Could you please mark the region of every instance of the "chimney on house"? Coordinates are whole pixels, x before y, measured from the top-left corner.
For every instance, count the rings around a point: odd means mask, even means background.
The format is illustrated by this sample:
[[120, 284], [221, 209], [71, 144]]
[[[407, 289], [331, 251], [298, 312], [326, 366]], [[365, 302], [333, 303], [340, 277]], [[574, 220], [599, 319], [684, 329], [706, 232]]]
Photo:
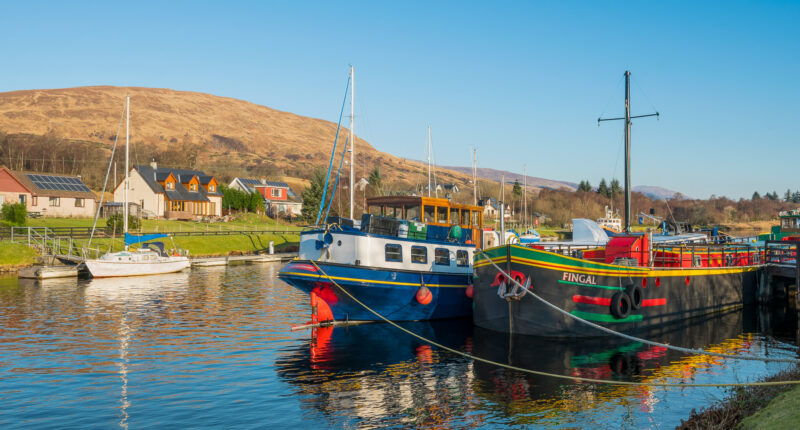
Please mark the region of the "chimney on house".
[[154, 170], [157, 169], [157, 162], [153, 159], [150, 164], [150, 165]]
[[260, 179], [262, 185], [266, 185], [266, 179], [263, 175]]

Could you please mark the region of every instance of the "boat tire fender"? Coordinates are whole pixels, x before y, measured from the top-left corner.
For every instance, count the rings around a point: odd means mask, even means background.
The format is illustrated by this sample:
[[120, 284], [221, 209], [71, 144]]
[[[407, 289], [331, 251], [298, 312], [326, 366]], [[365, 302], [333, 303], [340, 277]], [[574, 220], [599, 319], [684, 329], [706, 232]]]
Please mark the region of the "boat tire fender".
[[630, 304], [631, 310], [637, 310], [641, 308], [643, 301], [643, 290], [641, 286], [636, 284], [632, 284], [627, 287], [625, 292], [629, 296], [630, 300]]
[[610, 307], [611, 312], [614, 317], [618, 319], [623, 319], [627, 317], [630, 313], [631, 309], [631, 300], [627, 293], [623, 291], [617, 291], [612, 297]]

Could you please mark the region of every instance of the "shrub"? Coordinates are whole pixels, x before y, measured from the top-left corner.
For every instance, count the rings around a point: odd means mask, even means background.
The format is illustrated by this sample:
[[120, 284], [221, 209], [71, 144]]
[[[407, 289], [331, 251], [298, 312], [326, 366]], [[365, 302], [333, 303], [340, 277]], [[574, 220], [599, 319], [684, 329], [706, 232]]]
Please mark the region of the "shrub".
[[[124, 225], [123, 221], [124, 219], [122, 214], [115, 214], [108, 217], [106, 221], [106, 226], [105, 230], [107, 234], [122, 234], [123, 232]], [[128, 226], [129, 230], [138, 230], [141, 226], [141, 222], [140, 218], [128, 215]]]
[[8, 224], [20, 226], [25, 224], [26, 219], [27, 215], [27, 210], [25, 205], [21, 203], [4, 203], [1, 210], [2, 212], [2, 220], [7, 222]]

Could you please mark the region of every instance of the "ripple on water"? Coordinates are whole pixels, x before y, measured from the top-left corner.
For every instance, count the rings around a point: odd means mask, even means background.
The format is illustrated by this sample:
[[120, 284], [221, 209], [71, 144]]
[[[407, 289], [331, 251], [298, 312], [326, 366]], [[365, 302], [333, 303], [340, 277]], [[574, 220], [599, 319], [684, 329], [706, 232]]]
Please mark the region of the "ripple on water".
[[[291, 332], [289, 327], [308, 321], [308, 297], [276, 279], [280, 264], [201, 268], [174, 275], [124, 279], [24, 281], [4, 277], [0, 283], [0, 428], [63, 427], [278, 427], [484, 427], [488, 428], [542, 425], [557, 427], [647, 427], [677, 424], [693, 408], [702, 407], [725, 393], [718, 389], [671, 389], [611, 386], [570, 382], [505, 370], [449, 354], [382, 323], [322, 330]], [[506, 335], [473, 328], [469, 320], [404, 323], [404, 327], [447, 346], [500, 362], [566, 375], [647, 382], [730, 382], [754, 380], [781, 370], [786, 365], [736, 361], [672, 353], [661, 348], [610, 339], [591, 339], [578, 342]], [[707, 319], [657, 339], [690, 347], [702, 347], [722, 352], [796, 357], [797, 349], [780, 335], [794, 336], [793, 313], [766, 316], [747, 310]], [[758, 335], [756, 323], [781, 330], [776, 336]]]

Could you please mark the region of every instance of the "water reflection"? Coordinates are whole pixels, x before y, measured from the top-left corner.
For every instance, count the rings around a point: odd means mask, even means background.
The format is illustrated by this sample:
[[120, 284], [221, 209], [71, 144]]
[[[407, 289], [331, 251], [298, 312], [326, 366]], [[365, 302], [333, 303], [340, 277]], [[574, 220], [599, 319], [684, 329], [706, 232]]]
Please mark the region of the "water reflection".
[[[308, 321], [308, 297], [274, 278], [280, 264], [195, 268], [185, 273], [142, 278], [85, 280], [65, 279], [34, 281], [0, 278], [0, 428], [73, 427], [271, 427], [280, 428], [338, 427], [474, 427], [497, 428], [536, 425], [580, 427], [650, 427], [656, 424], [675, 425], [691, 411], [724, 394], [722, 390], [656, 389], [575, 383], [500, 369], [450, 354], [382, 323], [306, 332], [290, 332], [289, 327]], [[635, 343], [602, 339], [573, 342], [509, 336], [472, 327], [469, 320], [405, 323], [407, 328], [444, 345], [501, 362], [559, 374], [634, 381], [734, 382], [759, 378], [781, 370], [781, 365], [684, 355]], [[699, 321], [674, 332], [650, 334], [652, 338], [680, 345], [729, 352], [776, 356], [796, 355], [796, 348], [780, 338], [787, 337], [793, 342], [796, 324], [792, 310], [768, 309], [732, 313]]]
[[[315, 332], [308, 344], [288, 351], [286, 356], [276, 361], [279, 375], [295, 386], [304, 407], [317, 412], [335, 422], [336, 417], [345, 416], [367, 426], [391, 423], [451, 425], [610, 425], [609, 418], [621, 414], [628, 417], [628, 425], [637, 426], [656, 415], [679, 420], [709, 392], [673, 390], [643, 386], [620, 386], [585, 383], [528, 374], [458, 357], [413, 338], [386, 324], [372, 324], [360, 326], [323, 329]], [[660, 347], [606, 337], [587, 339], [553, 339], [500, 333], [452, 322], [404, 323], [406, 328], [436, 342], [497, 362], [559, 375], [623, 381], [685, 383], [720, 382], [720, 375], [730, 381], [752, 379], [766, 370], [777, 371], [786, 365], [730, 361], [716, 357], [682, 354]], [[731, 354], [769, 354], [769, 346], [775, 343], [752, 334], [758, 326], [758, 316], [753, 309], [706, 317], [668, 331], [647, 333], [647, 337], [667, 343]], [[681, 415], [664, 406], [670, 392], [677, 392], [685, 412]], [[779, 344], [774, 354], [794, 355], [793, 345]]]

